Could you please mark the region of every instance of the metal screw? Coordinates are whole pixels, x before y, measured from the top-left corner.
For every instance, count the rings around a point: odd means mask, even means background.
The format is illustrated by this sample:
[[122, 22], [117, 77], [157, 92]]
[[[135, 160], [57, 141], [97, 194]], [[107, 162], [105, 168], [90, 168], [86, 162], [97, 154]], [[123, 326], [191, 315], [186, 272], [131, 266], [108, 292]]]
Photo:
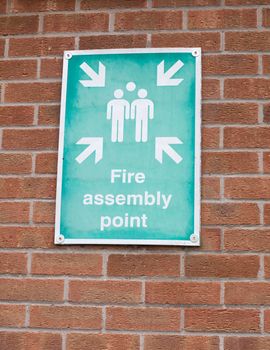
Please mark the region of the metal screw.
[[72, 54], [69, 52], [68, 51], [65, 55], [66, 60], [67, 59], [71, 59], [72, 58]]
[[190, 237], [190, 241], [194, 243], [198, 241], [198, 236], [194, 234], [193, 233]]
[[63, 243], [65, 239], [63, 235], [59, 235], [57, 239], [58, 243]]
[[199, 52], [196, 50], [195, 49], [192, 53], [192, 55], [196, 57], [199, 56]]

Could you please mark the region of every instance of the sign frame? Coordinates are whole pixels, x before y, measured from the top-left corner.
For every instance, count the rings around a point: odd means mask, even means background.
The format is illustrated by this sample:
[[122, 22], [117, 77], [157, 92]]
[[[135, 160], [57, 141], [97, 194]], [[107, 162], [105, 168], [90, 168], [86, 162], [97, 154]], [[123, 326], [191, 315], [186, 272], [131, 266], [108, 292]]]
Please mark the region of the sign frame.
[[[60, 121], [59, 133], [58, 154], [56, 194], [55, 229], [54, 243], [62, 245], [82, 245], [86, 244], [97, 245], [147, 245], [170, 246], [200, 246], [200, 229], [201, 207], [201, 79], [201, 48], [197, 47], [191, 48], [141, 48], [119, 49], [78, 50], [74, 50], [64, 51], [63, 62], [61, 96]], [[64, 139], [67, 89], [68, 65], [69, 59], [75, 55], [84, 55], [137, 54], [139, 53], [190, 53], [196, 58], [195, 101], [195, 138], [194, 153], [195, 157], [194, 164], [195, 167], [194, 172], [194, 233], [190, 236], [190, 240], [161, 240], [115, 239], [66, 239], [60, 231], [61, 217], [62, 180], [63, 159], [64, 149]]]

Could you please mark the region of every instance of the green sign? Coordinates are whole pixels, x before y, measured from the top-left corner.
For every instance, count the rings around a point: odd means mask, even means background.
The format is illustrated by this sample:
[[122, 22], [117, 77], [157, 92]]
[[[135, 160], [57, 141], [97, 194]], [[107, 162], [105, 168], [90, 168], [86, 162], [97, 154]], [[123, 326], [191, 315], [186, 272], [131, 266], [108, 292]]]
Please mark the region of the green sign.
[[175, 49], [135, 49], [80, 51], [67, 51], [64, 55], [57, 189], [55, 244], [142, 244], [165, 245], [199, 245], [200, 209], [200, 131], [201, 123], [200, 110], [201, 88], [201, 52], [199, 48]]

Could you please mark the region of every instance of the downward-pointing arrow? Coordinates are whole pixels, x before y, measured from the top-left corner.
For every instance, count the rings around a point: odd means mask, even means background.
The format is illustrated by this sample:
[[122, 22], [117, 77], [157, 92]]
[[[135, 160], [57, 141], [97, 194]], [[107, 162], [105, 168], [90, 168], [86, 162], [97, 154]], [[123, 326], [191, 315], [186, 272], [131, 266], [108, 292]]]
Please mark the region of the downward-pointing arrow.
[[169, 145], [174, 144], [181, 144], [183, 143], [179, 138], [175, 137], [156, 137], [155, 150], [155, 157], [162, 165], [163, 161], [163, 152], [165, 152], [175, 163], [179, 163], [184, 159]]
[[184, 63], [180, 60], [179, 60], [174, 64], [165, 72], [164, 69], [164, 59], [157, 67], [157, 86], [176, 86], [180, 84], [183, 80], [184, 79], [172, 79], [172, 78], [176, 72], [178, 72], [184, 65]]
[[94, 152], [95, 152], [95, 164], [96, 164], [102, 159], [103, 155], [103, 138], [101, 137], [96, 137], [98, 138], [92, 137], [83, 137], [75, 144], [80, 144], [89, 145], [87, 148], [76, 157], [76, 161], [80, 164], [84, 161]]
[[106, 72], [106, 68], [100, 61], [99, 64], [99, 72], [97, 73], [85, 62], [80, 65], [80, 68], [88, 75], [91, 80], [80, 80], [80, 83], [85, 87], [105, 87], [105, 80]]

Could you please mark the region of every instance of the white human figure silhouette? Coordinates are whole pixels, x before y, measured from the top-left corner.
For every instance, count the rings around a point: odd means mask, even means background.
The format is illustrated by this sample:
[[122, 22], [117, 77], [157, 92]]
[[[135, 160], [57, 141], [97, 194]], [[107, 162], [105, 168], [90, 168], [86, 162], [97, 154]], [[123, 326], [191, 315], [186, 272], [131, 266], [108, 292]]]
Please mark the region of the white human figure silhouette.
[[138, 95], [139, 99], [134, 100], [131, 105], [131, 119], [135, 119], [136, 120], [135, 133], [135, 138], [136, 142], [147, 142], [148, 138], [148, 118], [153, 120], [154, 116], [154, 105], [152, 101], [148, 99], [146, 99], [147, 95], [147, 90], [143, 89], [138, 90]]
[[123, 95], [123, 91], [120, 89], [118, 89], [114, 91], [114, 97], [116, 98], [108, 102], [107, 107], [107, 118], [108, 120], [112, 120], [111, 139], [112, 142], [123, 142], [124, 136], [124, 119], [129, 119], [130, 111], [130, 106], [128, 101], [124, 99], [122, 99]]

